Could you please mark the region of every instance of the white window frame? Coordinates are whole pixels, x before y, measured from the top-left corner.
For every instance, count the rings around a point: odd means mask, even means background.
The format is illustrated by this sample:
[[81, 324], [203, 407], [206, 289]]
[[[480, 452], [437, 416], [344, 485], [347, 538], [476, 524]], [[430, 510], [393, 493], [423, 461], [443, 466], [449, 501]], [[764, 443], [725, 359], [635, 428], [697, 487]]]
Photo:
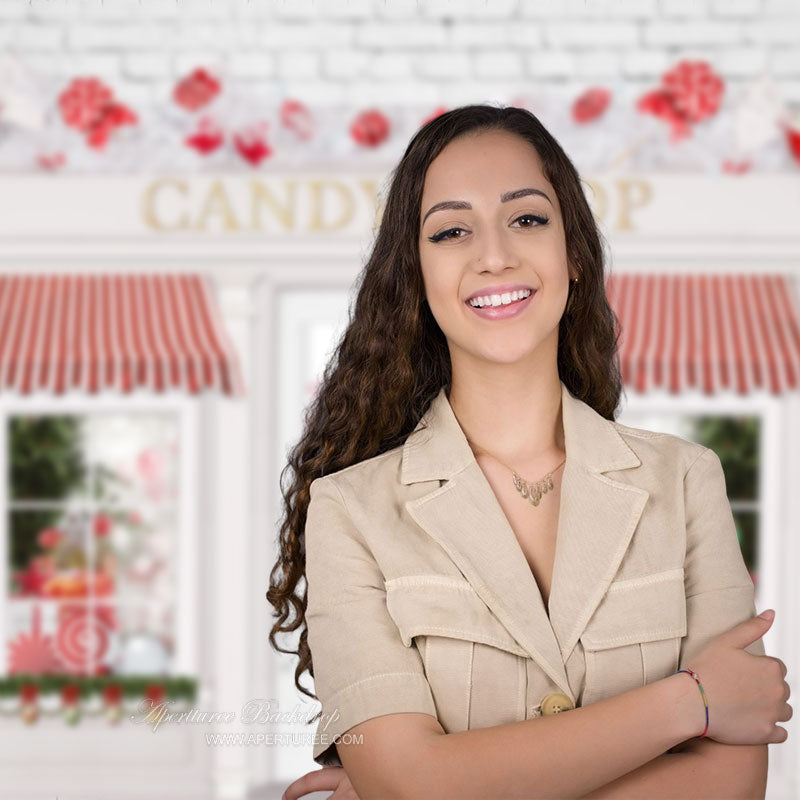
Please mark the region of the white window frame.
[[174, 574], [178, 577], [175, 592], [174, 639], [175, 647], [170, 674], [192, 676], [201, 682], [197, 625], [199, 560], [197, 543], [199, 539], [196, 498], [200, 496], [197, 450], [200, 441], [198, 399], [172, 391], [159, 396], [137, 391], [127, 396], [111, 393], [89, 395], [70, 392], [60, 395], [37, 393], [26, 395], [12, 393], [0, 396], [0, 541], [2, 548], [0, 555], [0, 639], [0, 675], [7, 676], [7, 603], [9, 533], [7, 524], [9, 507], [7, 434], [9, 417], [19, 414], [51, 414], [56, 415], [106, 413], [115, 413], [136, 415], [146, 413], [173, 413], [177, 415], [179, 435], [178, 494], [176, 501], [177, 534], [174, 553]]

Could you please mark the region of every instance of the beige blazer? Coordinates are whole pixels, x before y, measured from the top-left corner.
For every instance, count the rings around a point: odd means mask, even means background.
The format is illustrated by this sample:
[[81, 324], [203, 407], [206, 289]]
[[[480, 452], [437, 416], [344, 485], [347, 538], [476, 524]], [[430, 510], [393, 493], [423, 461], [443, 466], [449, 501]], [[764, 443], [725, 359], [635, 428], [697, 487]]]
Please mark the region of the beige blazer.
[[[446, 733], [514, 722], [553, 712], [553, 695], [566, 710], [600, 700], [668, 676], [686, 665], [711, 638], [755, 615], [754, 587], [741, 555], [720, 461], [713, 450], [673, 435], [633, 428], [604, 419], [560, 383], [566, 448], [549, 614], [520, 545], [471, 450], [442, 389], [404, 445], [313, 481], [305, 531], [308, 639], [322, 716], [317, 723], [313, 760], [320, 765], [342, 765], [333, 745], [336, 737], [369, 718], [395, 712], [421, 712], [436, 716]], [[746, 648], [751, 654], [764, 655], [761, 639]]]

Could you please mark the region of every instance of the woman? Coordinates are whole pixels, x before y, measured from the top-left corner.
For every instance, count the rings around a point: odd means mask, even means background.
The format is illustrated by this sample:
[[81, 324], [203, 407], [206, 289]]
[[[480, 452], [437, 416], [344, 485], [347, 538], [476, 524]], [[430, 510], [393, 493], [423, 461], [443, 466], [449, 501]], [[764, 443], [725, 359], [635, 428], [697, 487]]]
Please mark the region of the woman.
[[[772, 622], [754, 616], [753, 588], [739, 548], [719, 460], [713, 451], [678, 437], [635, 429], [613, 422], [621, 391], [614, 315], [605, 297], [602, 243], [575, 168], [537, 118], [525, 109], [474, 105], [445, 112], [418, 131], [394, 172], [380, 228], [362, 277], [351, 320], [306, 417], [304, 435], [288, 458], [294, 473], [268, 598], [279, 614], [269, 640], [277, 633], [301, 628], [295, 681], [299, 690], [322, 701], [313, 760], [332, 767], [309, 774], [290, 785], [287, 799], [329, 788], [340, 797], [605, 797], [618, 790], [645, 796], [688, 781], [731, 796], [764, 796], [767, 743], [785, 741], [786, 731], [775, 724], [792, 716], [783, 662], [765, 655], [760, 638]], [[316, 696], [298, 683], [306, 669], [315, 679]], [[696, 757], [709, 769], [696, 776]]]

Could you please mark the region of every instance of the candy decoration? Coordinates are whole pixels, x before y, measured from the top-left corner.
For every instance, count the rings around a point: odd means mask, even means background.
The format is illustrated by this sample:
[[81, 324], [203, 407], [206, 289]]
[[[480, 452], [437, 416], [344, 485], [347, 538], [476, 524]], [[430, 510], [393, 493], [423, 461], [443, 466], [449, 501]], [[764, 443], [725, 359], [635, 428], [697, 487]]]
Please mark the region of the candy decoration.
[[237, 152], [252, 165], [256, 166], [273, 152], [266, 139], [266, 130], [269, 123], [261, 122], [234, 134], [233, 141]]
[[189, 111], [194, 111], [206, 105], [218, 95], [221, 90], [221, 83], [212, 74], [202, 67], [198, 67], [180, 81], [173, 90], [173, 99], [176, 104]]
[[73, 672], [85, 672], [89, 662], [99, 662], [105, 655], [108, 649], [110, 633], [112, 626], [109, 621], [109, 609], [98, 608], [93, 615], [86, 607], [62, 606], [56, 639], [56, 653], [66, 670]]
[[280, 111], [280, 119], [283, 126], [291, 131], [296, 135], [298, 139], [306, 141], [312, 138], [314, 128], [313, 117], [308, 107], [298, 100], [287, 99], [281, 104]]
[[67, 160], [65, 154], [60, 151], [50, 153], [41, 153], [36, 156], [36, 162], [41, 168], [53, 171], [65, 165]]
[[62, 539], [63, 535], [59, 529], [55, 528], [46, 528], [41, 530], [37, 536], [37, 542], [40, 548], [45, 549], [51, 549], [57, 546]]
[[104, 537], [110, 533], [112, 526], [112, 520], [108, 515], [100, 513], [95, 515], [93, 523], [93, 528], [95, 536]]
[[208, 117], [202, 117], [198, 122], [195, 132], [186, 137], [184, 141], [187, 146], [191, 147], [202, 155], [207, 155], [217, 149], [224, 142], [224, 134], [222, 130], [212, 118]]
[[32, 674], [55, 673], [60, 671], [60, 665], [55, 650], [54, 637], [41, 633], [40, 609], [38, 605], [33, 608], [33, 627], [30, 633], [20, 633], [15, 640], [11, 641], [8, 646], [9, 674], [28, 673]]
[[585, 123], [599, 118], [606, 110], [610, 102], [611, 96], [611, 92], [605, 88], [595, 87], [587, 90], [580, 95], [573, 104], [572, 109], [572, 117], [575, 122], [580, 123]]
[[800, 164], [800, 112], [796, 112], [793, 116], [787, 116], [780, 124], [786, 138], [787, 145], [795, 160]]
[[349, 129], [352, 139], [358, 144], [365, 147], [376, 147], [387, 139], [390, 129], [390, 122], [384, 114], [376, 109], [370, 109], [357, 115], [351, 124]]

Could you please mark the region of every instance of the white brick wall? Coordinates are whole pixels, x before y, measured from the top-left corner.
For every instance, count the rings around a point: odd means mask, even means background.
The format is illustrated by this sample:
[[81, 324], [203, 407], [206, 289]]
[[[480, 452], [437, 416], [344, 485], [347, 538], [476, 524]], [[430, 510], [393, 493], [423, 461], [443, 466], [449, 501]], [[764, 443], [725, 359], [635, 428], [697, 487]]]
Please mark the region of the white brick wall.
[[653, 83], [679, 57], [706, 57], [732, 83], [769, 72], [788, 101], [800, 102], [800, 0], [0, 0], [0, 49], [14, 53], [37, 72], [65, 80], [78, 72], [93, 73], [112, 82], [120, 97], [161, 96], [178, 77], [197, 65], [216, 66], [233, 79], [281, 87], [312, 103], [362, 102], [454, 104], [454, 93], [484, 91], [523, 92], [550, 82], [583, 86], [597, 82]]

